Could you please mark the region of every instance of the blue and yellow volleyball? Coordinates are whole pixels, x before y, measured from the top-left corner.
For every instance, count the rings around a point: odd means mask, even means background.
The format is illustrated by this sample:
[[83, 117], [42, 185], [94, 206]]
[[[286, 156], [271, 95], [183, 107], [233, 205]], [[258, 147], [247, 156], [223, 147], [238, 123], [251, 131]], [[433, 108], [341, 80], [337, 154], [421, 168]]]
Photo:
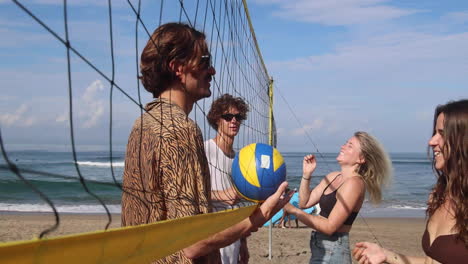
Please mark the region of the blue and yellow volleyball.
[[232, 169], [232, 179], [235, 187], [239, 194], [246, 199], [255, 202], [261, 202], [265, 200], [276, 191], [279, 186], [286, 178], [286, 165], [282, 156], [279, 151], [270, 145], [259, 143], [253, 143], [242, 148], [236, 156], [233, 162]]

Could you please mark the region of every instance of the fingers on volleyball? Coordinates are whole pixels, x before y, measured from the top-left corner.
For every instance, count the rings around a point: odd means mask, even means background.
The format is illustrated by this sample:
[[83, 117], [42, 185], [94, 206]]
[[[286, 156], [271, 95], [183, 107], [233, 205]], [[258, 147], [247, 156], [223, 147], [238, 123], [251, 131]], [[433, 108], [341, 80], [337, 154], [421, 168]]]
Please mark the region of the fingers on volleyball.
[[283, 158], [278, 150], [269, 145], [260, 143], [253, 143], [241, 149], [235, 158], [232, 167], [232, 178], [235, 188], [241, 196], [248, 200], [256, 202], [261, 202], [265, 200], [271, 195], [275, 193], [277, 189], [286, 178], [286, 166]]

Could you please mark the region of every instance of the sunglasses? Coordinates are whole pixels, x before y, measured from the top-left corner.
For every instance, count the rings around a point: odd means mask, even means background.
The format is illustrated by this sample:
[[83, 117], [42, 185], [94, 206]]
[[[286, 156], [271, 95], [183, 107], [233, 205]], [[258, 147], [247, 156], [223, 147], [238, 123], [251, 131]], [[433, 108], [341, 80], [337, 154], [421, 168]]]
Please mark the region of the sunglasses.
[[242, 121], [244, 120], [244, 117], [241, 116], [241, 114], [225, 114], [221, 115], [221, 117], [222, 118], [227, 121], [229, 122], [235, 117], [237, 121], [241, 122]]
[[212, 59], [210, 54], [206, 54], [208, 55], [202, 55], [200, 61], [200, 66], [204, 69], [208, 69], [208, 68], [212, 67]]

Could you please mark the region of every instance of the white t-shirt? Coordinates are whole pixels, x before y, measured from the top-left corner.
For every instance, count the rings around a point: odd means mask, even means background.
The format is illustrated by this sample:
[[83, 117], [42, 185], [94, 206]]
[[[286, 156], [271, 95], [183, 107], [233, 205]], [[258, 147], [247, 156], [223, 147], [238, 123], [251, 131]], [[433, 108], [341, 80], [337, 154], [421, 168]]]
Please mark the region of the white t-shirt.
[[[232, 187], [231, 177], [231, 173], [232, 165], [234, 158], [231, 158], [225, 155], [223, 151], [219, 148], [213, 139], [208, 139], [204, 144], [209, 166], [211, 183], [211, 187], [212, 191], [219, 191], [227, 189]], [[218, 211], [230, 208], [234, 208], [226, 203], [219, 201], [214, 201], [213, 204], [215, 210]]]

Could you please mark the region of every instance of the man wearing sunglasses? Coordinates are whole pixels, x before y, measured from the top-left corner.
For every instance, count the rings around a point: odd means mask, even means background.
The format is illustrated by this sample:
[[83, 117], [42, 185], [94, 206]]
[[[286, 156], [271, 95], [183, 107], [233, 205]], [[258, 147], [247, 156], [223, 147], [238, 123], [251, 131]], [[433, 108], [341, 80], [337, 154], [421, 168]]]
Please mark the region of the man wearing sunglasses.
[[[239, 131], [242, 121], [246, 119], [247, 113], [249, 110], [248, 106], [242, 98], [238, 97], [234, 97], [228, 94], [224, 94], [213, 102], [207, 116], [207, 120], [211, 127], [217, 131], [216, 136], [212, 139], [205, 141], [205, 150], [209, 165], [211, 180], [211, 192], [213, 204], [213, 211], [220, 211], [235, 208], [236, 204], [240, 198], [231, 183], [231, 173], [232, 165], [235, 155], [233, 147], [234, 140]], [[249, 256], [246, 239], [244, 238], [236, 241], [230, 245], [220, 249], [222, 264], [229, 264], [248, 263]]]
[[[145, 111], [135, 122], [128, 140], [123, 179], [122, 212], [122, 226], [137, 225], [212, 212], [211, 199], [211, 186], [208, 164], [204, 149], [201, 131], [197, 124], [188, 117], [195, 102], [211, 95], [210, 83], [216, 72], [212, 65], [204, 34], [185, 24], [179, 23], [168, 23], [157, 28], [142, 52], [140, 65], [141, 71], [141, 81], [146, 90], [156, 98], [145, 106]], [[287, 187], [286, 181], [278, 188], [277, 192], [268, 199], [249, 217], [235, 225], [193, 245], [166, 257], [155, 261], [154, 263], [220, 263], [219, 249], [255, 231], [284, 206], [291, 199], [292, 193], [283, 194]]]

